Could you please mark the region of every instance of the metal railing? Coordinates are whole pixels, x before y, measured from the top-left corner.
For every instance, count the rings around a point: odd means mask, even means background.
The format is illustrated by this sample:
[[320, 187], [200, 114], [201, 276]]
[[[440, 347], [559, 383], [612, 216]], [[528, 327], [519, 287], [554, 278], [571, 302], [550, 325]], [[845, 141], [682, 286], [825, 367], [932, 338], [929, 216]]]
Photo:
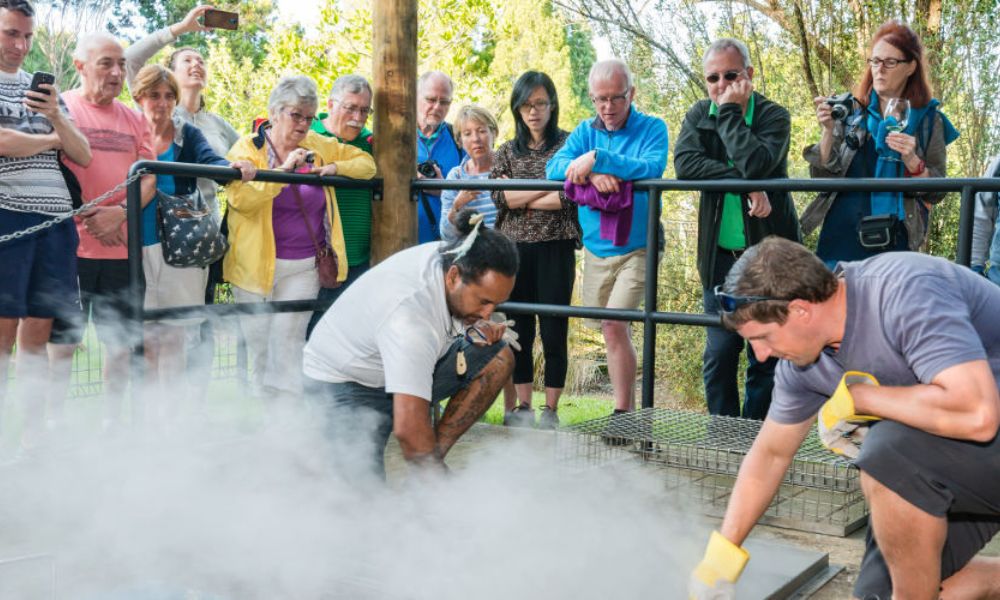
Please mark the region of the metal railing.
[[[907, 179], [802, 179], [690, 181], [657, 179], [633, 181], [633, 190], [648, 192], [646, 259], [646, 277], [643, 308], [633, 310], [507, 302], [497, 308], [507, 313], [641, 322], [643, 326], [641, 404], [643, 408], [653, 407], [656, 324], [707, 326], [722, 326], [718, 315], [657, 311], [658, 271], [657, 267], [658, 241], [654, 233], [659, 226], [662, 191], [749, 192], [765, 189], [769, 191], [835, 192], [961, 192], [961, 203], [956, 262], [968, 266], [970, 261], [974, 209], [973, 196], [978, 191], [1000, 192], [1000, 178], [911, 178]], [[130, 290], [129, 295], [130, 315], [137, 347], [141, 349], [141, 324], [144, 320], [191, 316], [225, 316], [242, 314], [325, 310], [325, 304], [314, 300], [302, 300], [247, 304], [193, 306], [151, 310], [143, 309], [141, 253], [141, 184], [137, 181], [128, 186], [127, 199]], [[468, 181], [423, 179], [412, 181], [413, 191], [453, 189], [532, 191], [562, 190], [563, 182], [538, 180], [478, 180]], [[142, 161], [133, 165], [130, 175], [141, 169], [153, 174], [209, 178], [221, 181], [237, 179], [240, 172], [230, 168], [166, 162]], [[377, 200], [381, 193], [381, 182], [377, 180], [358, 180], [262, 170], [256, 176], [257, 181], [281, 183], [302, 183], [358, 189], [373, 189]], [[133, 370], [141, 369], [141, 361], [135, 360]]]

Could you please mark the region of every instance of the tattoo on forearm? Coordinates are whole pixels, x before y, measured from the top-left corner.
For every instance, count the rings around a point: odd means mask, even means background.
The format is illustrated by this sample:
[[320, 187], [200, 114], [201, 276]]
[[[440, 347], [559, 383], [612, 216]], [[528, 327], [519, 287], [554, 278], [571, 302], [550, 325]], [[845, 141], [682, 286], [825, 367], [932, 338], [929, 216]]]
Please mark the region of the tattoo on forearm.
[[438, 450], [442, 458], [454, 443], [476, 422], [482, 417], [496, 398], [513, 369], [513, 355], [509, 348], [503, 348], [472, 381], [469, 386], [451, 398], [446, 407], [445, 412], [437, 427]]

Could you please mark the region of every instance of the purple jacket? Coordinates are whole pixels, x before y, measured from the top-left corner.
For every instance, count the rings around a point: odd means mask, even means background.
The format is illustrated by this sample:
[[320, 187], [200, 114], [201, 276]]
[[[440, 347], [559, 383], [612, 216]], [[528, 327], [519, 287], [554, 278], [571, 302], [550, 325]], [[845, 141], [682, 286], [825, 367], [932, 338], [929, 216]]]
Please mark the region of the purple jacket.
[[578, 185], [567, 179], [564, 184], [564, 190], [567, 198], [582, 206], [586, 206], [600, 211], [600, 222], [599, 235], [601, 239], [612, 241], [614, 246], [623, 246], [627, 244], [631, 230], [633, 211], [633, 186], [631, 181], [622, 181], [618, 193], [602, 194], [592, 184]]

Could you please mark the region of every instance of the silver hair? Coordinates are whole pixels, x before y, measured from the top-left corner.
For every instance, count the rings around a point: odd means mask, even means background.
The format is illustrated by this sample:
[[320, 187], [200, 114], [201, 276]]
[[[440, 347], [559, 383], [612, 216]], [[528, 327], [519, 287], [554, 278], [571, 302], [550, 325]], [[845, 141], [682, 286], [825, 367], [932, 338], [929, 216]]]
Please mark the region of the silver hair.
[[268, 102], [268, 112], [272, 116], [282, 109], [288, 107], [307, 105], [317, 109], [319, 101], [317, 86], [311, 78], [303, 75], [291, 75], [281, 77], [270, 94]]
[[591, 67], [588, 78], [588, 87], [593, 88], [595, 82], [602, 81], [609, 81], [617, 75], [624, 77], [626, 84], [626, 92], [633, 87], [633, 76], [625, 61], [615, 58], [595, 62]]
[[433, 78], [442, 78], [447, 82], [450, 94], [454, 94], [454, 85], [452, 79], [446, 74], [443, 71], [429, 71], [424, 73], [418, 78], [417, 85], [417, 92], [420, 93], [426, 83]]
[[349, 74], [340, 77], [335, 80], [331, 88], [330, 97], [339, 100], [347, 93], [354, 94], [359, 94], [366, 91], [371, 96], [373, 96], [373, 91], [368, 81], [363, 76], [355, 74]]
[[72, 54], [72, 58], [81, 62], [86, 62], [90, 57], [91, 52], [96, 48], [106, 44], [116, 44], [121, 46], [119, 40], [109, 33], [105, 31], [85, 32], [77, 37], [77, 43]]
[[734, 38], [720, 38], [712, 43], [704, 53], [703, 65], [706, 63], [712, 54], [729, 50], [734, 50], [738, 51], [742, 58], [744, 68], [749, 68], [751, 65], [750, 54], [748, 48], [744, 42]]

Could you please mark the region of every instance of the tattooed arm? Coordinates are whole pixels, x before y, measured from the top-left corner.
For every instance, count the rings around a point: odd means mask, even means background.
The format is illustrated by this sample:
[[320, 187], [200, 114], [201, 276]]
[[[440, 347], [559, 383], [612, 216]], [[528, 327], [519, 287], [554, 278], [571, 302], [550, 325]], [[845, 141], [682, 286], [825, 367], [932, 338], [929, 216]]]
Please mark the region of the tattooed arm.
[[505, 347], [491, 360], [466, 388], [457, 393], [449, 400], [442, 418], [438, 424], [436, 432], [437, 442], [434, 453], [443, 458], [454, 444], [489, 408], [497, 396], [503, 385], [513, 372], [513, 354], [509, 347]]

